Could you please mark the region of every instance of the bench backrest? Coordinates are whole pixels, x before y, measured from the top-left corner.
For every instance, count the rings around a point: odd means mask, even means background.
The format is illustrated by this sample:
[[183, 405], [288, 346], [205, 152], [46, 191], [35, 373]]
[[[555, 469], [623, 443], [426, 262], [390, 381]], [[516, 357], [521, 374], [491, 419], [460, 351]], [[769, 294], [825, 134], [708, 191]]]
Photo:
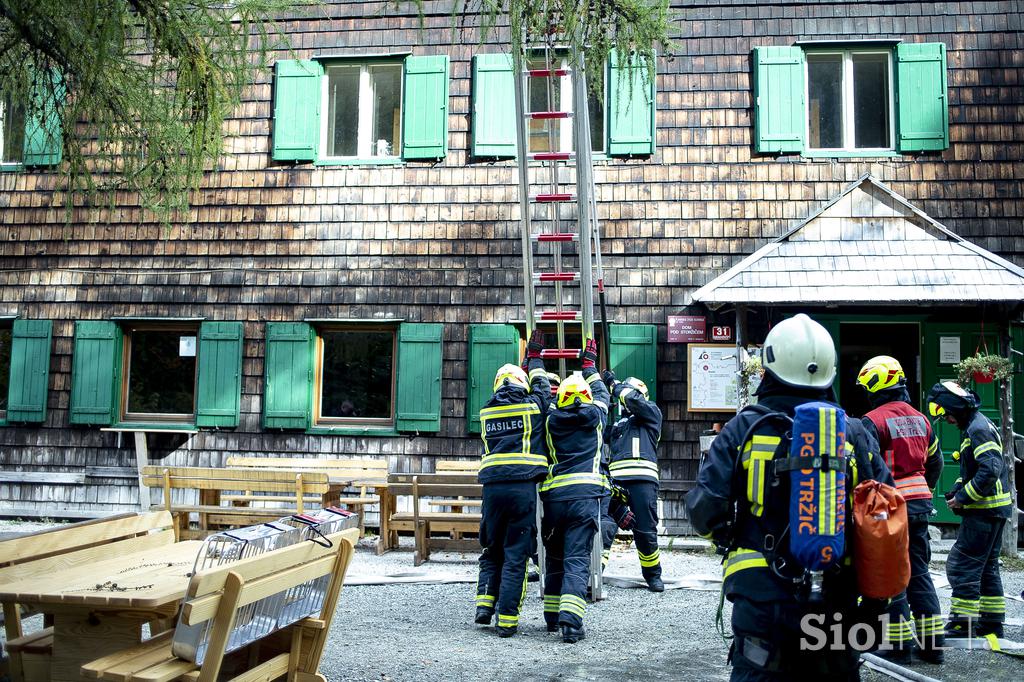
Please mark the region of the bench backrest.
[[263, 469], [270, 468], [297, 471], [323, 471], [331, 477], [351, 480], [357, 482], [385, 481], [388, 474], [388, 462], [382, 459], [364, 459], [352, 458], [330, 459], [279, 457], [230, 456], [226, 461], [226, 466], [230, 468], [253, 469]]
[[156, 487], [209, 490], [265, 492], [292, 492], [298, 494], [322, 494], [328, 491], [328, 478], [326, 473], [316, 471], [300, 472], [271, 469], [233, 469], [194, 467], [170, 467], [148, 466], [143, 468], [143, 477], [145, 485]]
[[[172, 515], [165, 511], [126, 514], [69, 525], [0, 542], [0, 583], [8, 583], [94, 562], [109, 557], [112, 552], [121, 554], [139, 551], [173, 543], [175, 539]], [[4, 608], [5, 616], [5, 627], [9, 640], [21, 636], [21, 626], [17, 608], [5, 603]]]
[[[217, 679], [225, 653], [231, 650], [229, 640], [236, 625], [245, 625], [253, 609], [247, 607], [269, 596], [280, 593], [322, 576], [329, 576], [324, 598], [317, 620], [317, 632], [311, 647], [303, 652], [307, 657], [303, 664], [306, 670], [317, 671], [341, 587], [359, 535], [358, 529], [354, 527], [329, 536], [331, 547], [311, 542], [305, 542], [220, 566], [199, 571], [191, 578], [178, 622], [191, 628], [210, 622], [208, 645], [198, 678], [199, 682], [212, 682]], [[180, 627], [176, 632], [172, 648], [177, 655], [179, 646], [193, 647], [193, 640], [179, 640]], [[288, 625], [290, 621], [272, 626], [267, 635]], [[292, 657], [298, 656], [299, 652], [292, 650]]]
[[427, 497], [461, 497], [465, 498], [482, 497], [483, 486], [478, 483], [476, 474], [443, 473], [439, 474], [422, 474], [405, 473], [388, 475], [388, 487], [390, 492], [395, 495], [411, 495]]
[[435, 472], [440, 473], [471, 473], [475, 474], [479, 471], [480, 460], [440, 460], [435, 463]]

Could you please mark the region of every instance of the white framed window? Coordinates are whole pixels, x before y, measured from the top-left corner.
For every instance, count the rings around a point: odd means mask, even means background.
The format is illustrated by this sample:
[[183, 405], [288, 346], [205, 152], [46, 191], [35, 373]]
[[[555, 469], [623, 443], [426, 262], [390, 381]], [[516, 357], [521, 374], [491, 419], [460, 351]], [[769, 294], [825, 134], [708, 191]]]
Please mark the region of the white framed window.
[[[550, 111], [573, 111], [572, 79], [567, 75], [551, 82], [546, 78], [529, 78], [529, 107], [531, 112]], [[529, 126], [529, 144], [531, 152], [558, 151], [573, 151], [573, 124], [571, 118], [557, 119], [531, 120]], [[605, 153], [605, 114], [604, 89], [603, 84], [599, 92], [588, 92], [588, 104], [592, 152]], [[528, 59], [528, 69], [547, 69], [543, 55]], [[552, 63], [552, 68], [571, 69], [567, 56], [560, 56]]]
[[361, 158], [399, 158], [401, 151], [403, 65], [401, 61], [382, 62], [346, 62], [325, 65], [324, 71], [321, 112], [327, 112], [321, 119], [321, 138], [320, 159]]
[[12, 98], [0, 92], [0, 164], [17, 164], [22, 162], [23, 158], [25, 122], [23, 109], [13, 103]]
[[123, 341], [121, 400], [123, 421], [192, 422], [195, 418], [197, 371], [198, 325], [165, 325], [143, 324], [124, 329]]
[[806, 53], [807, 146], [812, 151], [880, 152], [893, 150], [895, 146], [893, 117], [894, 103], [892, 54], [889, 50], [848, 50], [815, 51]]
[[327, 426], [358, 425], [393, 427], [395, 422], [395, 412], [397, 352], [398, 329], [356, 326], [329, 326], [317, 330], [314, 399], [314, 424]]

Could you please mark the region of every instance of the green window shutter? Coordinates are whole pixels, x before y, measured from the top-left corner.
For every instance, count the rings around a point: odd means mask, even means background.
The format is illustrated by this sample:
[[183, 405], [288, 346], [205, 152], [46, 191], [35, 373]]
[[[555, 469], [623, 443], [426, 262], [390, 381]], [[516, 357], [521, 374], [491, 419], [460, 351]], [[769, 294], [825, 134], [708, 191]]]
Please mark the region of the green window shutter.
[[25, 133], [23, 151], [23, 163], [27, 166], [47, 166], [60, 164], [62, 157], [63, 137], [62, 132], [61, 107], [65, 94], [63, 79], [58, 71], [54, 70], [51, 74], [54, 98], [50, 99], [50, 88], [37, 86], [37, 92], [33, 94], [34, 101], [28, 112], [25, 122]]
[[939, 151], [949, 147], [948, 125], [949, 121], [946, 74], [946, 46], [942, 43], [930, 43], [914, 44], [901, 43], [896, 46], [896, 59], [898, 146], [900, 152]]
[[775, 46], [771, 47], [754, 47], [753, 52], [754, 74], [754, 133], [755, 151], [761, 153], [800, 152], [804, 150], [806, 125], [805, 86], [805, 59], [803, 50], [798, 47]]
[[476, 324], [469, 327], [469, 351], [467, 377], [467, 401], [466, 406], [467, 428], [470, 433], [480, 433], [479, 411], [492, 394], [493, 381], [498, 368], [507, 363], [518, 363], [520, 335], [514, 326], [505, 324]]
[[512, 59], [510, 54], [481, 54], [473, 57], [472, 110], [472, 130], [471, 155], [478, 158], [514, 158], [516, 154], [516, 114]]
[[405, 59], [404, 74], [404, 99], [402, 113], [402, 155], [404, 159], [439, 159], [444, 157], [447, 151], [449, 86], [448, 81], [449, 59], [447, 55], [432, 56], [410, 56]]
[[114, 422], [119, 402], [118, 384], [119, 380], [120, 353], [122, 334], [116, 323], [108, 321], [78, 321], [75, 325], [71, 386], [70, 422], [76, 424], [110, 425]]
[[239, 322], [203, 322], [200, 328], [196, 425], [208, 427], [235, 427], [239, 424], [243, 341], [243, 324]]
[[313, 377], [314, 334], [308, 323], [279, 322], [266, 324], [265, 378], [264, 393], [264, 415], [263, 424], [265, 428], [302, 429], [310, 427]]
[[401, 431], [436, 432], [440, 430], [442, 352], [443, 325], [439, 323], [403, 323], [399, 331], [397, 406], [396, 428]]
[[614, 156], [637, 155], [652, 155], [655, 149], [655, 84], [650, 75], [647, 63], [632, 55], [627, 63], [622, 63], [618, 53], [613, 51], [611, 55], [610, 71], [607, 94], [610, 104], [608, 121], [609, 129], [608, 154]]
[[[1024, 432], [1024, 377], [1024, 358], [1011, 352], [1015, 366], [1015, 371], [1012, 381], [1014, 431], [1018, 433]], [[1011, 348], [1017, 351], [1024, 352], [1024, 323], [1012, 323], [1010, 328], [1011, 334]]]
[[45, 422], [46, 415], [52, 332], [52, 320], [19, 320], [13, 322], [7, 417], [7, 422]]
[[316, 158], [319, 140], [322, 66], [319, 62], [310, 60], [278, 60], [275, 65], [273, 140], [272, 159], [279, 160], [311, 161]]
[[610, 359], [609, 364], [619, 380], [632, 376], [643, 380], [648, 386], [652, 400], [656, 398], [657, 340], [657, 327], [653, 325], [619, 324], [609, 324], [610, 341], [609, 348]]

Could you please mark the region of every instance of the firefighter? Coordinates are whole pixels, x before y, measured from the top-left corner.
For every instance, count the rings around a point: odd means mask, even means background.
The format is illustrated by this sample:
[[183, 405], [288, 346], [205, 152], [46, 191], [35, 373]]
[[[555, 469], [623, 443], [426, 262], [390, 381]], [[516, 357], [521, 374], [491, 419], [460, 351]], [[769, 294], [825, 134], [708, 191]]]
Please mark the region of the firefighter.
[[[859, 608], [856, 578], [848, 558], [824, 575], [819, 593], [789, 552], [790, 479], [766, 465], [780, 448], [787, 447], [790, 425], [777, 414], [792, 416], [800, 404], [817, 401], [834, 403], [835, 347], [826, 329], [801, 313], [774, 326], [766, 338], [762, 357], [765, 373], [757, 392], [758, 406], [745, 408], [725, 425], [700, 468], [695, 488], [687, 495], [686, 504], [693, 527], [725, 551], [723, 595], [732, 602], [732, 680], [859, 679], [858, 654], [849, 644], [849, 629], [860, 620], [882, 615], [884, 603], [866, 599]], [[892, 482], [875, 443], [857, 421], [850, 421], [846, 435], [848, 462], [846, 484], [848, 499], [858, 482], [869, 478]], [[809, 623], [818, 630], [806, 630]]]
[[911, 612], [916, 626], [920, 658], [937, 664], [943, 661], [943, 622], [938, 598], [929, 571], [931, 553], [927, 522], [934, 510], [932, 492], [941, 474], [943, 462], [937, 439], [927, 418], [911, 406], [904, 370], [895, 358], [883, 355], [869, 359], [858, 373], [857, 384], [864, 390], [872, 408], [861, 421], [878, 440], [881, 453], [895, 480], [896, 486], [906, 501], [909, 525], [909, 553], [911, 577], [906, 591], [893, 599], [888, 608], [889, 620], [886, 638], [892, 648], [878, 653], [895, 661], [906, 661], [910, 657], [914, 636], [911, 627]]
[[613, 481], [627, 490], [630, 508], [635, 516], [634, 538], [641, 566], [641, 572], [651, 592], [664, 592], [657, 538], [657, 502], [659, 487], [659, 475], [656, 450], [660, 439], [662, 423], [662, 412], [650, 398], [646, 384], [638, 378], [630, 377], [620, 383], [616, 381], [614, 373], [607, 371], [603, 376], [610, 385], [612, 398], [618, 401], [622, 409], [622, 417], [608, 428], [607, 439], [610, 451], [609, 471]]
[[540, 355], [545, 345], [543, 333], [538, 330], [530, 338], [523, 367], [508, 363], [498, 370], [494, 383], [494, 394], [480, 411], [481, 433], [484, 446], [478, 477], [483, 486], [482, 515], [479, 537], [482, 548], [476, 603], [475, 623], [489, 626], [496, 609], [498, 635], [505, 638], [516, 634], [522, 605], [526, 592], [528, 559], [535, 553], [537, 484], [547, 474], [547, 446], [544, 439], [544, 421], [551, 399], [550, 383]]
[[560, 628], [563, 642], [574, 643], [585, 637], [583, 622], [586, 605], [585, 601], [594, 536], [598, 532], [602, 498], [610, 487], [601, 470], [603, 435], [607, 419], [609, 394], [596, 369], [597, 347], [593, 339], [587, 339], [582, 357], [582, 374], [574, 373], [560, 383], [555, 402], [549, 409], [546, 423], [550, 465], [547, 476], [540, 487], [544, 510], [542, 529], [546, 567], [544, 613], [548, 631], [555, 632]]
[[945, 496], [949, 508], [961, 517], [959, 532], [946, 564], [947, 577], [952, 587], [950, 618], [945, 627], [946, 637], [994, 634], [1002, 638], [1005, 615], [1005, 601], [998, 563], [1004, 525], [1014, 510], [999, 430], [980, 410], [980, 401], [976, 393], [966, 390], [952, 380], [934, 384], [927, 397], [929, 412], [933, 417], [941, 417], [961, 430], [962, 441], [952, 458], [959, 461], [960, 476]]

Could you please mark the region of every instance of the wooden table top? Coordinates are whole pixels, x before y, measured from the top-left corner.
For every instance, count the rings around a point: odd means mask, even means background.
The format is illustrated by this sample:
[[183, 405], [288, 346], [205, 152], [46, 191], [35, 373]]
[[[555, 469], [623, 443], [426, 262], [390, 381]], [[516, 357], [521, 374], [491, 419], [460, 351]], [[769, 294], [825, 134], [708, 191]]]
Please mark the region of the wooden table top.
[[75, 605], [135, 609], [148, 609], [168, 605], [184, 597], [202, 541], [185, 541], [166, 545], [40, 576], [0, 585], [0, 601], [33, 604]]

